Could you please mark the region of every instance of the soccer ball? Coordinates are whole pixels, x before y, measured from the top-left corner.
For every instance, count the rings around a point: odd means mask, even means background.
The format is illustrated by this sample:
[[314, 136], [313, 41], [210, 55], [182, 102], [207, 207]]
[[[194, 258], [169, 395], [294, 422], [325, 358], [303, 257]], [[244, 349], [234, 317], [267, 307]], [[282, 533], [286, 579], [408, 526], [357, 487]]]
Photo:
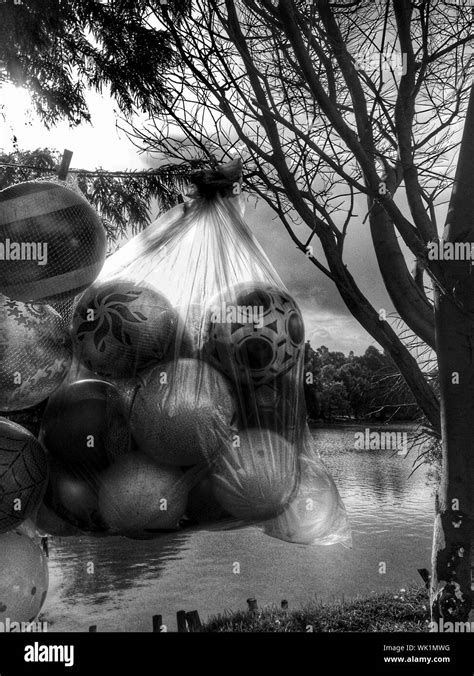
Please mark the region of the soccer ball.
[[295, 365], [303, 352], [304, 344], [304, 326], [301, 314], [295, 302], [288, 293], [284, 290], [263, 282], [246, 282], [227, 289], [211, 301], [207, 310], [208, 335], [203, 348], [203, 357], [235, 381], [248, 385], [262, 385], [291, 370]]

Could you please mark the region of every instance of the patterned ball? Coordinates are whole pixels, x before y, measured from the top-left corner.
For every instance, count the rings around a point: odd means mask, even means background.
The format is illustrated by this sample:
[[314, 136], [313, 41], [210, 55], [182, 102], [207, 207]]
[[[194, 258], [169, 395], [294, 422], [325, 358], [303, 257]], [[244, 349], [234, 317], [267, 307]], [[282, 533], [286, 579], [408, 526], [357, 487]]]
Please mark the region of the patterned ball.
[[235, 413], [235, 404], [229, 383], [222, 374], [203, 361], [192, 359], [181, 359], [152, 369], [143, 376], [144, 385], [137, 390], [130, 416], [130, 423], [132, 434], [140, 450], [146, 455], [161, 465], [187, 466], [204, 462], [214, 457], [229, 437]]
[[93, 478], [110, 464], [116, 457], [129, 451], [131, 443], [122, 396], [115, 386], [105, 381], [91, 379], [78, 381], [62, 386], [49, 400], [43, 416], [39, 438], [52, 457], [62, 466], [78, 478]]
[[71, 363], [71, 342], [67, 331], [59, 314], [47, 305], [27, 304], [13, 301], [0, 295], [0, 410], [7, 411], [18, 410], [35, 406], [53, 393], [59, 386], [67, 373]]
[[46, 487], [48, 472], [48, 467], [46, 455], [41, 445], [35, 437], [23, 427], [4, 418], [0, 418], [0, 533], [5, 533], [21, 523], [33, 514], [41, 502]]
[[26, 302], [49, 301], [77, 295], [91, 284], [99, 273], [105, 260], [106, 248], [106, 234], [99, 215], [81, 195], [59, 184], [51, 182], [24, 182], [0, 191], [0, 291], [12, 299]]
[[11, 622], [33, 622], [38, 615], [46, 599], [49, 583], [47, 560], [40, 546], [24, 534], [17, 531], [13, 531], [0, 536], [0, 622], [4, 623], [7, 619]]
[[211, 301], [207, 309], [207, 319], [209, 326], [209, 332], [203, 348], [203, 357], [234, 380], [249, 385], [260, 385], [268, 382], [292, 369], [304, 351], [304, 326], [301, 314], [295, 302], [287, 292], [269, 284], [258, 282], [247, 282], [228, 288]]
[[212, 471], [212, 489], [214, 495], [223, 508], [235, 517], [251, 521], [261, 521], [274, 517], [283, 511], [294, 494], [299, 481], [297, 456], [295, 445], [289, 442], [281, 436], [269, 430], [263, 429], [249, 429], [239, 433], [238, 440], [232, 444], [228, 444], [223, 453], [217, 458]]
[[73, 320], [72, 331], [75, 355], [87, 368], [101, 376], [110, 377], [131, 377], [153, 364], [165, 360], [173, 351], [178, 323], [177, 315], [163, 295], [147, 286], [123, 280], [111, 280], [92, 285], [81, 297], [76, 308]]

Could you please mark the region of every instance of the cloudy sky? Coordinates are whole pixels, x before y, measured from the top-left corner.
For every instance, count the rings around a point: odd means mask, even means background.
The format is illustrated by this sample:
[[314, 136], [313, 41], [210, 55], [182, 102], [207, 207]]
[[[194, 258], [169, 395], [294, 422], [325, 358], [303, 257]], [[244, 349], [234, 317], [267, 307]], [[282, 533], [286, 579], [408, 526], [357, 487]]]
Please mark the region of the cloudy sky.
[[[315, 348], [324, 344], [330, 349], [361, 354], [371, 344], [376, 344], [347, 310], [334, 286], [295, 246], [279, 221], [265, 204], [255, 204], [255, 197], [247, 200], [246, 217], [249, 225], [282, 279], [301, 307], [305, 320], [307, 337]], [[88, 99], [92, 116], [92, 124], [70, 129], [65, 122], [50, 130], [45, 129], [34, 116], [27, 113], [29, 98], [25, 91], [8, 86], [0, 93], [2, 100], [7, 102], [6, 119], [0, 121], [0, 147], [6, 151], [12, 150], [13, 134], [17, 137], [20, 149], [48, 147], [60, 150], [67, 148], [74, 152], [71, 167], [87, 169], [101, 168], [112, 170], [137, 169], [154, 165], [150, 158], [139, 154], [124, 134], [117, 131], [114, 105], [110, 99], [95, 93], [90, 93]], [[362, 290], [377, 309], [385, 308], [389, 314], [394, 311], [383, 286], [373, 250], [368, 223], [363, 224], [365, 213], [362, 199], [358, 205], [358, 218], [354, 218], [349, 229], [346, 245], [346, 263]]]

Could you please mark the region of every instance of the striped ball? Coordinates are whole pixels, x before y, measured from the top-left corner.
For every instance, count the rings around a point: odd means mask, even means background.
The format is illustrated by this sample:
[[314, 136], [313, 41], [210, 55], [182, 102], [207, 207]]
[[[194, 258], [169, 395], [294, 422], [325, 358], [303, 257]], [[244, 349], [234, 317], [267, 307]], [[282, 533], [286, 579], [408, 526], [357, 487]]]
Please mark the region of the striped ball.
[[88, 287], [98, 275], [105, 261], [106, 247], [106, 235], [100, 218], [84, 197], [68, 188], [54, 182], [24, 182], [0, 191], [0, 291], [12, 299], [27, 302], [56, 300], [74, 296]]
[[0, 533], [4, 533], [19, 525], [33, 514], [41, 502], [46, 486], [48, 471], [46, 455], [41, 445], [33, 435], [23, 427], [4, 418], [0, 418]]

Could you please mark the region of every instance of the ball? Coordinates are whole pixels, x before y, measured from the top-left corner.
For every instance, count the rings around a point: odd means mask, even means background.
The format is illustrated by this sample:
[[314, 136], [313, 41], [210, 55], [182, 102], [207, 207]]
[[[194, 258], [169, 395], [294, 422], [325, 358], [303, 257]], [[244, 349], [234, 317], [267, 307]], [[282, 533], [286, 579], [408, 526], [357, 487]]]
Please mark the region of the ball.
[[247, 282], [226, 289], [209, 303], [207, 310], [209, 331], [203, 347], [203, 356], [214, 366], [218, 368], [235, 381], [254, 386], [266, 383], [291, 370], [303, 354], [304, 346], [304, 326], [301, 314], [295, 302], [289, 294], [284, 290], [263, 282]]
[[47, 305], [26, 304], [8, 299], [4, 296], [0, 296], [0, 410], [7, 411], [18, 410], [35, 406], [52, 394], [60, 385], [67, 373], [71, 363], [71, 342], [66, 328], [60, 315]]
[[105, 260], [107, 243], [105, 231], [99, 216], [84, 197], [72, 190], [56, 183], [44, 181], [20, 183], [0, 191], [0, 291], [12, 299], [26, 302], [49, 301], [77, 295], [91, 284], [99, 273]]
[[39, 507], [35, 517], [35, 523], [37, 530], [44, 534], [61, 537], [81, 535], [81, 531], [63, 519], [59, 516], [43, 502]]
[[117, 457], [129, 451], [131, 443], [124, 403], [120, 394], [116, 387], [106, 381], [87, 379], [64, 385], [51, 396], [45, 409], [41, 425], [39, 438], [47, 450], [58, 463], [77, 477], [90, 478], [95, 477]]
[[230, 435], [235, 414], [235, 404], [228, 381], [217, 371], [205, 362], [192, 359], [180, 359], [180, 360], [156, 367], [144, 375], [144, 385], [137, 389], [130, 416], [130, 425], [133, 436], [140, 450], [158, 463], [180, 466], [188, 466], [201, 463], [210, 459], [217, 454]]
[[303, 392], [298, 383], [295, 373], [295, 368], [289, 373], [278, 377], [270, 382], [254, 387], [242, 386], [239, 392], [239, 427], [244, 428], [255, 428], [260, 427], [270, 429], [294, 442], [302, 434], [306, 420], [306, 412]]
[[45, 506], [63, 521], [77, 529], [87, 532], [103, 532], [106, 528], [100, 516], [98, 502], [98, 492], [99, 482], [96, 476], [80, 477], [66, 470], [59, 464], [52, 461], [49, 481], [44, 500]]
[[99, 494], [99, 508], [104, 522], [115, 532], [125, 534], [148, 529], [168, 530], [177, 528], [185, 510], [188, 488], [184, 473], [177, 468], [158, 466], [148, 458], [138, 453], [118, 459], [104, 474]]
[[0, 418], [0, 533], [5, 533], [18, 525], [33, 514], [41, 502], [46, 486], [48, 474], [48, 465], [44, 449], [35, 437], [23, 427], [4, 418]]
[[5, 623], [7, 619], [11, 622], [33, 622], [38, 615], [46, 599], [49, 582], [47, 560], [42, 549], [30, 538], [23, 534], [15, 531], [0, 535], [0, 622]]
[[333, 534], [339, 531], [339, 525], [346, 522], [346, 514], [340, 500], [336, 485], [319, 458], [302, 455], [300, 459], [300, 482], [295, 495], [284, 511], [275, 518], [262, 524], [264, 533], [272, 537], [293, 543], [302, 544], [330, 544], [341, 540]]
[[212, 491], [222, 507], [235, 517], [252, 521], [270, 519], [283, 511], [295, 492], [298, 482], [298, 471], [297, 454], [294, 445], [278, 434], [266, 429], [249, 429], [239, 433], [237, 441], [227, 446], [224, 453], [218, 457], [212, 470]]
[[163, 295], [145, 285], [117, 279], [93, 284], [81, 297], [76, 307], [72, 324], [74, 351], [80, 362], [92, 371], [102, 376], [130, 378], [153, 364], [164, 360], [173, 351], [179, 318]]
[[216, 522], [232, 518], [231, 514], [225, 510], [215, 497], [212, 488], [212, 481], [210, 476], [206, 476], [197, 483], [189, 491], [186, 509], [186, 516], [193, 522], [197, 524], [203, 524]]

